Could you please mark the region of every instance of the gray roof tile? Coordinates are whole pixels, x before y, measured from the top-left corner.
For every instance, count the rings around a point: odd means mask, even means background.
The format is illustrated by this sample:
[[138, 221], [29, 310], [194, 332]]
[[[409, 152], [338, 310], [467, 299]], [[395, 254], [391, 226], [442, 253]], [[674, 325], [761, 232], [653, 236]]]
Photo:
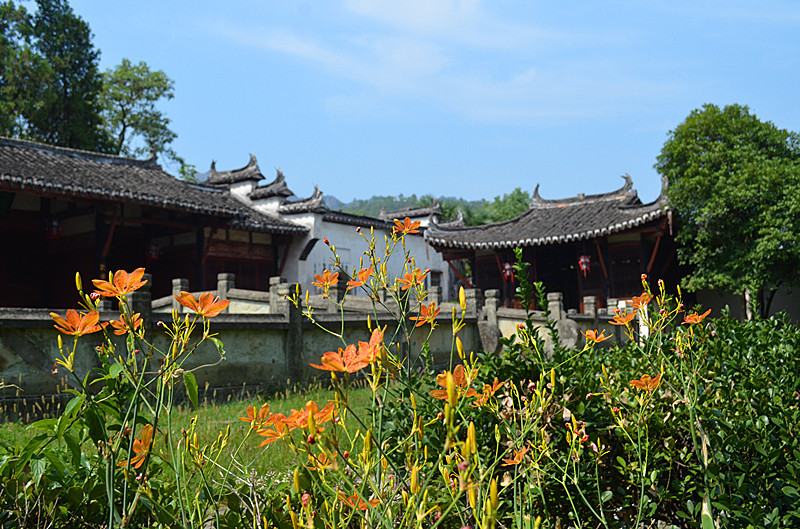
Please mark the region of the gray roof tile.
[[306, 232], [306, 228], [285, 220], [258, 212], [235, 199], [229, 192], [198, 184], [192, 184], [176, 179], [162, 170], [154, 158], [138, 160], [103, 154], [51, 146], [34, 142], [0, 137], [0, 189], [19, 190], [31, 189], [35, 191], [79, 199], [83, 198], [127, 202], [224, 218], [230, 226], [251, 230], [276, 233]]

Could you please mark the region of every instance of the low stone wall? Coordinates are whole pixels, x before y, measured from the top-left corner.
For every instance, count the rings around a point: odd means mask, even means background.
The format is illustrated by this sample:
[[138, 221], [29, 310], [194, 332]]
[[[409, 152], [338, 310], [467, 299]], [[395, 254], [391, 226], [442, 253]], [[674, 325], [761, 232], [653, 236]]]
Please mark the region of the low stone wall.
[[[191, 355], [185, 366], [188, 370], [206, 366], [194, 372], [200, 387], [275, 387], [328, 374], [308, 366], [310, 362], [318, 363], [323, 353], [360, 341], [368, 341], [370, 334], [366, 321], [369, 313], [372, 325], [388, 325], [387, 334], [394, 333], [395, 316], [391, 313], [392, 305], [375, 306], [366, 298], [351, 298], [344, 305], [349, 309], [342, 314], [334, 304], [318, 296], [311, 296], [308, 303], [314, 310], [315, 324], [284, 298], [296, 287], [276, 279], [265, 296], [270, 312], [235, 314], [229, 310], [212, 319], [212, 329], [224, 344], [225, 360], [220, 362], [214, 343], [206, 343]], [[10, 387], [0, 391], [7, 398], [28, 395], [55, 394], [71, 383], [64, 369], [53, 371], [57, 356], [57, 332], [47, 309], [15, 309], [0, 309], [0, 379], [19, 388]], [[169, 312], [159, 311], [158, 301], [153, 303], [145, 289], [131, 296], [134, 310], [141, 313], [149, 336], [153, 336], [155, 345], [162, 350], [168, 346], [168, 338], [160, 329], [158, 322], [171, 323], [171, 305]], [[453, 304], [444, 304], [437, 320], [437, 328], [429, 343], [436, 363], [444, 364], [449, 360], [453, 341], [451, 315]], [[76, 355], [76, 373], [82, 378], [99, 363], [94, 348], [102, 342], [101, 333], [81, 337]], [[477, 328], [479, 305], [471, 293], [466, 314], [466, 326], [459, 334], [466, 348], [476, 351], [482, 349]], [[402, 354], [417, 354], [429, 328], [425, 326], [415, 330], [410, 344], [404, 344]], [[102, 310], [101, 322], [119, 317], [114, 311]], [[120, 337], [114, 337], [120, 348], [126, 347]], [[322, 328], [342, 334], [342, 340]], [[183, 314], [184, 308], [178, 304], [177, 311]], [[68, 337], [64, 337], [65, 344], [72, 345]]]
[[[195, 372], [199, 386], [212, 388], [253, 387], [274, 387], [327, 375], [308, 366], [309, 362], [318, 362], [323, 353], [349, 344], [368, 340], [367, 314], [373, 325], [389, 325], [387, 335], [394, 333], [396, 306], [380, 293], [378, 300], [348, 295], [344, 310], [318, 295], [309, 296], [308, 305], [313, 311], [316, 323], [310, 321], [285, 297], [296, 292], [296, 287], [279, 278], [272, 278], [267, 292], [236, 290], [232, 274], [220, 274], [216, 295], [233, 300], [229, 308], [212, 320], [212, 328], [224, 344], [225, 360], [219, 363], [219, 355], [212, 343], [205, 344], [192, 355], [186, 365], [187, 370], [202, 367]], [[20, 387], [0, 390], [0, 396], [55, 394], [72, 384], [63, 368], [54, 372], [58, 334], [47, 309], [0, 309], [0, 380]], [[490, 290], [483, 294], [475, 289], [466, 292], [465, 328], [458, 334], [468, 351], [499, 351], [499, 338], [516, 334], [516, 325], [525, 321], [526, 311], [499, 307], [498, 291]], [[557, 322], [562, 344], [571, 347], [580, 346], [583, 340], [581, 332], [590, 329], [603, 330], [618, 341], [625, 339], [620, 329], [609, 324], [611, 318], [604, 309], [596, 310], [594, 298], [585, 298], [585, 314], [564, 311], [561, 293], [550, 293], [548, 297], [553, 319]], [[170, 323], [173, 309], [180, 314], [189, 312], [172, 297], [153, 301], [145, 287], [131, 296], [135, 312], [141, 313], [148, 333], [162, 350], [168, 346], [168, 339], [159, 329], [158, 322]], [[437, 327], [430, 340], [434, 362], [442, 367], [450, 361], [453, 344], [451, 315], [454, 308], [460, 315], [461, 308], [452, 303], [441, 303]], [[101, 334], [82, 337], [76, 355], [76, 371], [82, 378], [98, 364], [94, 348], [101, 343]], [[410, 344], [402, 344], [401, 356], [418, 353], [429, 329], [424, 325], [414, 333]], [[101, 320], [106, 321], [118, 317], [107, 301], [101, 308]], [[186, 280], [176, 279], [172, 284], [176, 293], [189, 288]], [[545, 326], [544, 313], [534, 311], [532, 318], [536, 326]], [[429, 290], [429, 301], [440, 301], [438, 286]], [[333, 291], [330, 296], [340, 300], [344, 291]], [[343, 335], [343, 341], [322, 327]], [[240, 310], [246, 301], [252, 305], [245, 310]]]

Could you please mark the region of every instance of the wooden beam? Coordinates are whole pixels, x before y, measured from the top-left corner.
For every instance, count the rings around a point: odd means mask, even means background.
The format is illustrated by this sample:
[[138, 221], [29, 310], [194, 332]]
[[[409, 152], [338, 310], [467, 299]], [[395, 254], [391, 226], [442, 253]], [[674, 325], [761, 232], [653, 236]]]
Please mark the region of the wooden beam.
[[457, 270], [457, 269], [452, 263], [450, 260], [445, 261], [447, 262], [450, 267], [459, 278], [467, 287], [471, 289], [475, 287]]
[[649, 275], [651, 272], [660, 244], [662, 238], [662, 234], [660, 232], [657, 237], [655, 245], [651, 256], [647, 266], [646, 273]]
[[102, 252], [101, 257], [104, 263], [110, 250], [110, 246], [112, 241], [115, 229], [117, 222], [118, 214], [118, 210], [115, 208], [109, 231]]
[[595, 242], [596, 248], [600, 262], [604, 277], [606, 280], [609, 278], [603, 255], [598, 239], [595, 239]]

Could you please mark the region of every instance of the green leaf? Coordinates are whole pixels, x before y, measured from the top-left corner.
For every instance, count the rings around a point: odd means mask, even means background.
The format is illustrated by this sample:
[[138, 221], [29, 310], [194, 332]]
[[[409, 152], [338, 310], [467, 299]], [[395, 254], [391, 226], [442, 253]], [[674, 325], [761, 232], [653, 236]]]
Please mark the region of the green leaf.
[[609, 490], [605, 490], [601, 495], [600, 500], [601, 503], [605, 503], [611, 499], [613, 495], [613, 492]]
[[711, 513], [711, 509], [708, 495], [707, 493], [704, 497], [702, 504], [701, 517], [701, 523], [702, 529], [715, 529], [715, 527]]
[[223, 346], [223, 342], [217, 338], [215, 337], [209, 337], [210, 340], [214, 343], [218, 350], [219, 354], [223, 357], [225, 356], [225, 352]]
[[58, 421], [58, 424], [56, 429], [57, 437], [61, 439], [67, 426], [72, 420], [74, 415], [83, 403], [85, 398], [83, 395], [79, 395], [68, 402], [61, 416]]
[[53, 426], [57, 423], [58, 419], [43, 419], [33, 423], [29, 425], [28, 429], [38, 429], [42, 430], [49, 431], [53, 430]]
[[784, 494], [788, 496], [800, 496], [797, 489], [793, 487], [786, 485], [788, 486], [785, 486], [781, 489]]
[[195, 409], [199, 408], [198, 407], [198, 387], [194, 373], [188, 372], [184, 372], [184, 383], [186, 388], [187, 394]]
[[37, 458], [31, 459], [30, 464], [31, 470], [35, 485], [38, 486], [42, 476], [46, 469], [47, 464], [47, 460], [42, 456], [37, 456]]
[[109, 372], [109, 376], [112, 378], [116, 378], [117, 377], [123, 372], [124, 368], [124, 367], [121, 363], [117, 362], [110, 366]]

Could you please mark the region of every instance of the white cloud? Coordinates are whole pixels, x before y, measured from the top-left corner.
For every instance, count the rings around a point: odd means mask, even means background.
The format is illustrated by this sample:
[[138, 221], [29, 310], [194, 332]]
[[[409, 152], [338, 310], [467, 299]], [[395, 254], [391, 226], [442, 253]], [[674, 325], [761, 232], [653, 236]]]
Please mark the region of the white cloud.
[[[531, 25], [494, 19], [477, 0], [413, 0], [400, 2], [385, 0], [347, 0], [347, 8], [360, 17], [357, 22], [347, 19], [351, 33], [337, 32], [336, 28], [306, 37], [299, 28], [284, 29], [244, 27], [234, 24], [218, 25], [217, 32], [246, 46], [301, 58], [327, 73], [333, 87], [323, 97], [329, 110], [358, 108], [358, 101], [363, 100], [367, 109], [380, 107], [374, 102], [385, 97], [390, 104], [415, 99], [435, 106], [469, 120], [500, 122], [529, 123], [540, 118], [567, 119], [608, 115], [648, 106], [654, 99], [673, 97], [684, 90], [677, 81], [665, 82], [664, 72], [618, 58], [610, 59], [604, 50], [630, 46], [646, 36], [642, 33], [618, 31], [614, 28], [577, 30], [571, 35], [560, 30], [542, 31]], [[510, 48], [502, 49], [481, 43], [503, 38]], [[345, 79], [361, 86], [336, 87], [335, 79]], [[537, 47], [534, 35], [550, 35], [539, 39]], [[373, 20], [366, 25], [361, 18]]]

